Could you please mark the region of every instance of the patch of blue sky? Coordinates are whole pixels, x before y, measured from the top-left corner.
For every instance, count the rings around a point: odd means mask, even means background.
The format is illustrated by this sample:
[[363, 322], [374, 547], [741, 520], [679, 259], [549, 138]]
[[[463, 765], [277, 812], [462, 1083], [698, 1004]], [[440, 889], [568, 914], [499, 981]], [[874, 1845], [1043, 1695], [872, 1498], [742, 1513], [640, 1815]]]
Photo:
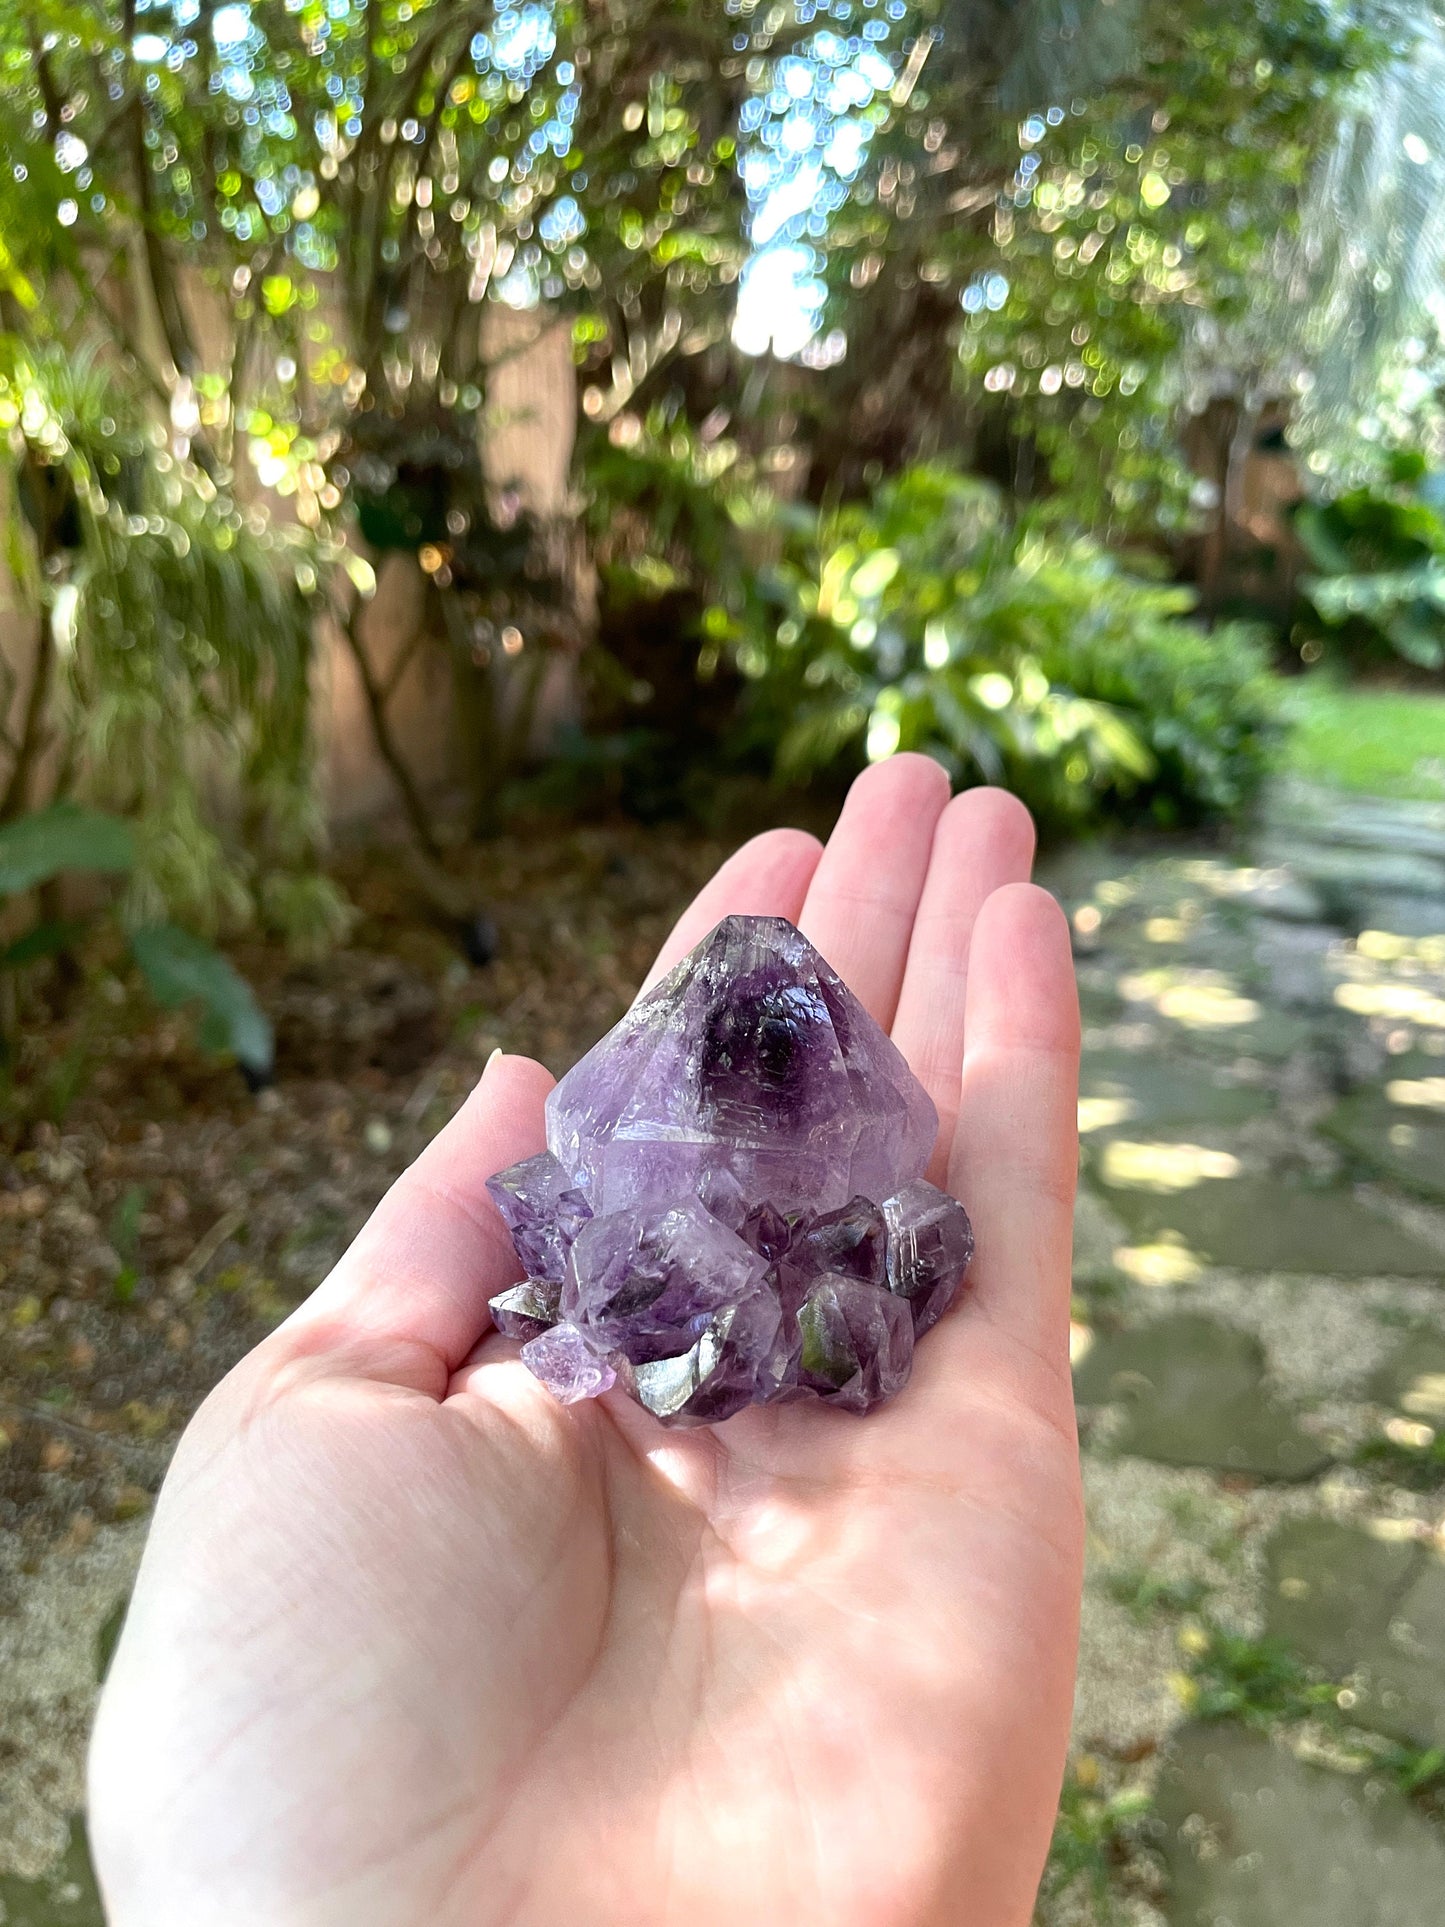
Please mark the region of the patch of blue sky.
[[497, 7], [492, 32], [475, 34], [471, 44], [472, 57], [479, 71], [489, 66], [517, 80], [529, 82], [551, 57], [556, 48], [556, 34], [550, 7], [532, 0], [517, 5], [514, 0], [506, 0]]
[[538, 231], [542, 240], [551, 251], [560, 251], [580, 240], [587, 230], [587, 223], [576, 200], [571, 195], [564, 195], [551, 205], [538, 221]]
[[891, 0], [883, 17], [866, 21], [863, 33], [844, 34], [821, 26], [799, 52], [786, 54], [773, 65], [766, 89], [748, 98], [740, 112], [739, 172], [750, 206], [749, 235], [752, 251], [741, 276], [732, 337], [743, 353], [795, 358], [806, 351], [821, 327], [826, 299], [821, 257], [810, 243], [825, 238], [830, 218], [843, 204], [865, 161], [873, 127], [868, 109], [895, 84], [895, 70], [883, 49], [898, 0]]

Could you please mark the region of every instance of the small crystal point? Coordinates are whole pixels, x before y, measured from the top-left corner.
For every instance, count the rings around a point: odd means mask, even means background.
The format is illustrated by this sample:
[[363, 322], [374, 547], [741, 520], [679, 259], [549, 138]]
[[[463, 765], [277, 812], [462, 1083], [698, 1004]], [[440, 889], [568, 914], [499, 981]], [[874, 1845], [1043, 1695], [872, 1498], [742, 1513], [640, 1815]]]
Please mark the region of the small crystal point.
[[776, 1298], [761, 1290], [714, 1314], [685, 1353], [635, 1367], [636, 1396], [655, 1415], [675, 1425], [719, 1422], [761, 1398], [762, 1373], [773, 1352], [781, 1318]]
[[612, 1388], [618, 1374], [612, 1363], [596, 1351], [590, 1341], [572, 1326], [559, 1324], [524, 1343], [521, 1353], [522, 1361], [562, 1403], [568, 1404], [599, 1396]]
[[620, 1211], [594, 1218], [584, 1227], [573, 1246], [571, 1272], [562, 1295], [563, 1314], [604, 1348], [621, 1350], [635, 1365], [688, 1350], [714, 1315], [762, 1290], [766, 1263], [735, 1234], [692, 1200], [665, 1210]]
[[955, 1295], [973, 1242], [962, 1207], [922, 1180], [938, 1126], [933, 1104], [889, 1039], [805, 937], [781, 918], [728, 917], [559, 1082], [546, 1103], [548, 1151], [496, 1176], [488, 1187], [511, 1231], [528, 1279], [492, 1301], [498, 1330], [526, 1338], [522, 1358], [568, 1402], [619, 1384], [669, 1426], [717, 1422], [749, 1404], [813, 1397], [859, 1413], [899, 1391], [910, 1373], [915, 1333], [928, 1329]]
[[528, 1280], [493, 1297], [488, 1303], [495, 1328], [505, 1336], [525, 1341], [539, 1336], [557, 1323], [560, 1315], [560, 1287], [543, 1280]]
[[882, 1209], [864, 1196], [855, 1196], [846, 1206], [813, 1219], [794, 1238], [789, 1258], [819, 1273], [836, 1272], [881, 1286], [884, 1282], [887, 1236]]
[[838, 1274], [828, 1274], [813, 1286], [796, 1318], [802, 1337], [798, 1382], [829, 1403], [860, 1413], [900, 1391], [911, 1373], [915, 1333], [908, 1303], [875, 1284]]
[[543, 1152], [487, 1179], [487, 1189], [506, 1225], [528, 1277], [561, 1285], [565, 1277], [567, 1253], [576, 1234], [593, 1214], [582, 1192], [573, 1187], [564, 1168], [550, 1152]]
[[960, 1202], [926, 1181], [916, 1179], [883, 1203], [882, 1212], [887, 1228], [887, 1282], [890, 1290], [910, 1302], [917, 1334], [921, 1335], [940, 1319], [957, 1297], [974, 1249], [974, 1234], [967, 1214]]

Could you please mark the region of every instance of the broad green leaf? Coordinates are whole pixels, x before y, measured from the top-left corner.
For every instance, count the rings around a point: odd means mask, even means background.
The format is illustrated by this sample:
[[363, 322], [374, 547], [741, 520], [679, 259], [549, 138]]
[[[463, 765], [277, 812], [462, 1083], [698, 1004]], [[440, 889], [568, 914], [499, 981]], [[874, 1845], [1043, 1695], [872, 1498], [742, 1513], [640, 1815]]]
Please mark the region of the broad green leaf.
[[21, 969], [30, 964], [55, 955], [68, 948], [84, 928], [83, 924], [73, 921], [54, 921], [41, 923], [12, 942], [0, 952], [0, 971]]
[[131, 829], [123, 820], [67, 802], [59, 802], [0, 827], [0, 895], [13, 895], [46, 882], [67, 871], [87, 871], [120, 874], [130, 871], [134, 862], [134, 843]]
[[196, 935], [169, 924], [153, 924], [135, 930], [130, 935], [131, 951], [153, 997], [166, 1009], [198, 1004], [201, 1012], [201, 1041], [203, 1048], [230, 1051], [244, 1068], [258, 1076], [269, 1076], [274, 1060], [273, 1030], [248, 984], [221, 953]]

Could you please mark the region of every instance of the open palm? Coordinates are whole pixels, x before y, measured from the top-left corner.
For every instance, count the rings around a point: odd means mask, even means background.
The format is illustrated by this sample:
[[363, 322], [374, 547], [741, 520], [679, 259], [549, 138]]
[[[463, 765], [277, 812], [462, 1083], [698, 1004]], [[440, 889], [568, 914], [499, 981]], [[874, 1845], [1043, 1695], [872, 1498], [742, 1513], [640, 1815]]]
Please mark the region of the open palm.
[[932, 1176], [965, 1197], [979, 1237], [970, 1292], [920, 1349], [912, 1383], [896, 1402], [862, 1419], [813, 1405], [749, 1410], [716, 1429], [669, 1433], [621, 1395], [563, 1409], [487, 1328], [486, 1299], [517, 1274], [483, 1179], [541, 1146], [546, 1071], [524, 1058], [495, 1059], [464, 1109], [395, 1186], [328, 1283], [216, 1389], [185, 1435], [168, 1478], [95, 1732], [90, 1810], [97, 1865], [114, 1927], [488, 1927], [492, 1924], [1020, 1927], [1029, 1917], [1059, 1788], [1071, 1696], [1082, 1533], [1066, 1345], [1077, 1021], [1065, 924], [1052, 901], [1026, 883], [1033, 836], [1023, 809], [996, 791], [949, 798], [941, 771], [905, 756], [860, 778], [825, 851], [800, 833], [774, 832], [745, 847], [700, 894], [663, 951], [662, 969], [730, 911], [792, 917], [892, 1034], [932, 1094], [942, 1121]]

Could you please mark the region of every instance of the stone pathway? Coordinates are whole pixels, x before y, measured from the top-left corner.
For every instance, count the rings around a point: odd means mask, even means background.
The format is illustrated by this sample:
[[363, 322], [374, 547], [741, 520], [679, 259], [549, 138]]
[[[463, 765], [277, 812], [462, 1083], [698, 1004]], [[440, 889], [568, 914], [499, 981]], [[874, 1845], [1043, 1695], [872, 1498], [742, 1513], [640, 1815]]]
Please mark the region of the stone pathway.
[[[1296, 788], [1278, 792], [1247, 859], [1175, 844], [1154, 851], [1075, 848], [1047, 867], [1075, 928], [1087, 1043], [1079, 1114], [1084, 1148], [1076, 1248], [1075, 1347], [1091, 1544], [1074, 1746], [1039, 1927], [1434, 1927], [1445, 1904], [1445, 807], [1382, 804]], [[133, 1567], [143, 1519], [47, 1554], [30, 1576], [23, 1610], [0, 1612], [0, 1769], [9, 1749], [25, 1766], [0, 1792], [39, 1803], [15, 1836], [54, 1838], [58, 1862], [0, 1865], [2, 1927], [100, 1927], [78, 1827], [64, 1845], [106, 1621]]]
[[1086, 1030], [1080, 1118], [1084, 1149], [1076, 1260], [1075, 1354], [1091, 1531], [1075, 1747], [1040, 1917], [1044, 1927], [1428, 1927], [1445, 1913], [1445, 807], [1348, 799], [1296, 786], [1277, 792], [1247, 858], [1071, 851], [1048, 876], [1074, 919]]

